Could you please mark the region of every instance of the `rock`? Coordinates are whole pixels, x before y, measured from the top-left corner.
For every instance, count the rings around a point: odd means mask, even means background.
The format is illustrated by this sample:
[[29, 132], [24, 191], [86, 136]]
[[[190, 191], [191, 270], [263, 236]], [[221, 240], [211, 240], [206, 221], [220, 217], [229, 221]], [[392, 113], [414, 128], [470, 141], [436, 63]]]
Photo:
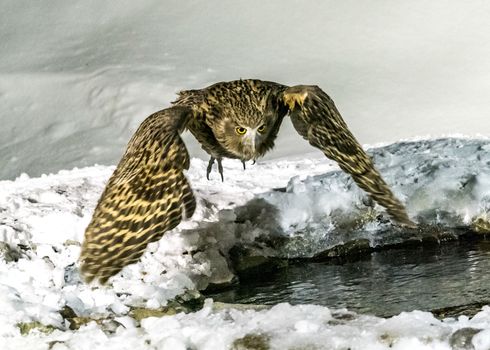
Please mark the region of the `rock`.
[[104, 332], [114, 333], [120, 324], [112, 319], [111, 317], [107, 318], [102, 318], [98, 319], [89, 317], [75, 317], [73, 318], [69, 318], [68, 320], [70, 324], [69, 329], [73, 330], [77, 330], [81, 327], [91, 322], [96, 322]]
[[77, 284], [81, 282], [82, 282], [80, 273], [78, 268], [75, 263], [73, 263], [64, 267], [64, 274], [63, 279], [64, 277], [64, 282], [69, 285], [70, 284]]
[[193, 312], [199, 310], [203, 307], [205, 298], [196, 290], [187, 290], [184, 294], [178, 295], [175, 299], [174, 303], [176, 303], [183, 308], [184, 308], [184, 312]]
[[[376, 211], [371, 207], [366, 207], [364, 208], [358, 208], [358, 212], [354, 212], [349, 215], [341, 215], [335, 216], [334, 224], [338, 230], [345, 231], [354, 231], [360, 229], [369, 223], [383, 220], [382, 216]], [[373, 204], [371, 199], [371, 203], [365, 202], [366, 205]], [[365, 200], [370, 201], [369, 197], [366, 197]]]
[[2, 259], [6, 261], [7, 262], [15, 262], [19, 260], [21, 256], [20, 252], [10, 246], [8, 243], [4, 242], [0, 242], [0, 259]]
[[198, 276], [196, 279], [196, 285], [198, 290], [215, 290], [230, 286], [236, 282], [236, 276], [231, 270], [226, 259], [217, 248], [210, 248], [204, 251], [194, 254], [194, 259], [199, 263], [206, 263], [210, 264], [211, 276]]
[[436, 318], [442, 319], [450, 317], [457, 317], [461, 315], [465, 315], [471, 317], [475, 315], [480, 312], [483, 306], [490, 304], [490, 300], [485, 300], [479, 302], [461, 305], [448, 307], [432, 310], [431, 311]]
[[287, 260], [278, 258], [274, 250], [271, 248], [258, 244], [248, 244], [246, 245], [236, 245], [230, 250], [229, 255], [234, 269], [240, 277], [245, 277], [259, 273], [261, 274], [271, 272], [288, 265]]
[[51, 325], [44, 325], [41, 323], [37, 321], [32, 321], [34, 322], [28, 322], [26, 323], [22, 322], [17, 324], [18, 328], [20, 329], [20, 333], [23, 335], [27, 335], [28, 334], [33, 330], [37, 330], [40, 332], [48, 334], [52, 332], [57, 329], [57, 328]]
[[473, 350], [474, 348], [472, 342], [472, 338], [482, 330], [480, 329], [471, 328], [462, 328], [453, 333], [450, 338], [449, 342], [453, 350]]
[[182, 312], [185, 310], [179, 309], [181, 310], [174, 308], [176, 307], [165, 307], [158, 309], [136, 308], [132, 309], [130, 313], [130, 316], [134, 318], [138, 322], [145, 318], [152, 317], [160, 317], [174, 315], [178, 313], [178, 312]]
[[473, 219], [472, 223], [471, 224], [471, 228], [474, 232], [482, 234], [490, 234], [490, 214], [486, 213], [485, 213]]
[[91, 317], [72, 317], [74, 318], [69, 318], [68, 320], [70, 324], [69, 327], [69, 329], [74, 330], [78, 330], [80, 327], [85, 325], [93, 321], [97, 322], [98, 320], [90, 318]]
[[59, 312], [62, 317], [67, 320], [77, 317], [77, 315], [72, 308], [67, 305], [65, 305]]
[[271, 309], [269, 308], [273, 307], [269, 305], [251, 304], [242, 304], [230, 303], [216, 302], [217, 301], [213, 302], [213, 311], [218, 311], [231, 309], [243, 311], [248, 310], [258, 311]]
[[63, 244], [64, 246], [68, 246], [72, 245], [81, 247], [81, 243], [78, 241], [73, 240], [69, 239], [70, 240], [66, 240]]
[[354, 239], [356, 240], [349, 241], [343, 244], [335, 246], [317, 254], [313, 258], [313, 260], [323, 260], [340, 257], [342, 258], [353, 257], [358, 257], [361, 255], [369, 254], [374, 249], [370, 245], [369, 240], [365, 239]]
[[270, 349], [269, 344], [270, 340], [268, 336], [263, 334], [248, 334], [243, 337], [238, 339], [237, 339], [232, 343], [231, 348], [233, 350], [266, 350]]

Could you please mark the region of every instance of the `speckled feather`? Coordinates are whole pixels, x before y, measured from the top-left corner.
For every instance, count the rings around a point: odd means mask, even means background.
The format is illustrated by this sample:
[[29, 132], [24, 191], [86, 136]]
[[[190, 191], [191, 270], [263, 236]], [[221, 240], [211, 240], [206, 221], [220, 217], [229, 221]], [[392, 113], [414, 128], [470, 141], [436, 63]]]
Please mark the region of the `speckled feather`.
[[347, 127], [331, 98], [317, 86], [295, 86], [284, 91], [285, 100], [290, 107], [290, 117], [295, 128], [311, 145], [320, 149], [329, 158], [337, 162], [342, 170], [350, 174], [358, 186], [365, 191], [379, 204], [384, 207], [394, 220], [407, 226], [414, 227], [414, 223], [409, 219], [404, 206], [394, 195], [375, 167], [370, 157], [366, 153]]
[[[189, 157], [180, 134], [186, 127], [201, 144], [204, 150], [219, 161], [224, 157], [246, 160], [259, 158], [272, 148], [283, 119], [288, 113], [297, 131], [314, 146], [323, 151], [326, 156], [338, 162], [341, 168], [352, 176], [355, 182], [377, 202], [386, 209], [393, 219], [404, 225], [414, 226], [400, 201], [395, 197], [374, 166], [371, 160], [350, 132], [329, 96], [316, 86], [299, 86], [289, 87], [276, 83], [257, 80], [239, 80], [230, 82], [221, 82], [200, 90], [182, 91], [172, 107], [149, 116], [142, 124], [129, 142], [127, 150], [108, 183], [97, 205], [92, 220], [86, 230], [81, 255], [81, 270], [87, 282], [96, 279], [103, 283], [127, 265], [136, 262], [143, 253], [148, 243], [158, 240], [167, 231], [177, 226], [183, 218], [192, 216], [196, 203], [191, 189], [183, 173], [189, 166]], [[266, 131], [260, 137], [260, 141], [253, 149], [234, 133], [234, 127], [243, 125], [253, 129], [263, 125]]]
[[126, 152], [110, 179], [96, 207], [92, 220], [87, 228], [81, 254], [81, 271], [87, 281], [97, 278], [103, 283], [111, 276], [117, 273], [125, 266], [138, 260], [149, 243], [160, 239], [163, 233], [176, 227], [184, 216], [191, 217], [195, 208], [195, 200], [190, 187], [183, 173], [189, 166], [189, 157], [184, 144], [179, 135], [186, 120], [191, 114], [191, 109], [184, 107], [174, 107], [154, 114], [145, 120], [131, 139]]

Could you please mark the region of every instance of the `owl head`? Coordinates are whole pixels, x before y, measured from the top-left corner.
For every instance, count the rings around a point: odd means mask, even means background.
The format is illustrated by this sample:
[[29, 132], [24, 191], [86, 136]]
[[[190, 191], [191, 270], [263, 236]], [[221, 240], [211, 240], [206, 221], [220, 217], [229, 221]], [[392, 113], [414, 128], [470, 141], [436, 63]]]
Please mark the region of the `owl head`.
[[255, 160], [261, 157], [274, 146], [274, 141], [281, 123], [282, 117], [272, 109], [266, 108], [265, 105], [261, 108], [251, 108], [247, 109], [231, 108], [225, 111], [221, 111], [220, 126], [214, 129], [216, 138], [226, 150], [242, 160]]
[[182, 92], [179, 99], [180, 102], [187, 102], [186, 97], [197, 99], [198, 112], [206, 114], [206, 121], [216, 140], [225, 151], [244, 161], [259, 158], [272, 148], [279, 128], [287, 109], [284, 109], [284, 104], [280, 104], [276, 95], [272, 91], [269, 85], [274, 83], [250, 80], [240, 80], [213, 85], [203, 90], [197, 92], [193, 90]]

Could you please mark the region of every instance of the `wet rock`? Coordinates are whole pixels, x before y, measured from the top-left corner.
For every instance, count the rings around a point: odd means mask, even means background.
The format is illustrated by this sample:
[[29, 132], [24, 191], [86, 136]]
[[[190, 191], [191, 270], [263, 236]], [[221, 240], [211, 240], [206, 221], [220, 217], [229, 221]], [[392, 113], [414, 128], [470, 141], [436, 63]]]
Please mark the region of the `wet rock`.
[[20, 252], [17, 250], [11, 247], [8, 243], [4, 242], [0, 242], [0, 259], [2, 259], [7, 262], [15, 262], [19, 260], [21, 256]]
[[175, 301], [169, 303], [169, 305], [175, 305], [175, 307], [179, 306], [184, 309], [184, 312], [193, 312], [199, 310], [203, 307], [205, 299], [203, 295], [198, 292], [200, 291], [194, 290], [187, 290], [185, 293], [180, 295], [175, 298]]
[[474, 346], [472, 342], [473, 337], [481, 331], [481, 329], [469, 328], [463, 328], [458, 330], [451, 335], [449, 342], [453, 350], [473, 350]]
[[229, 267], [227, 259], [223, 256], [217, 248], [210, 248], [204, 251], [194, 254], [193, 257], [197, 262], [202, 264], [207, 263], [210, 265], [211, 275], [199, 276], [196, 279], [196, 285], [198, 290], [214, 290], [223, 288], [231, 285], [236, 282], [236, 277]]
[[454, 241], [458, 240], [458, 234], [454, 233], [456, 232], [450, 232], [446, 231], [439, 234], [439, 241], [442, 242], [447, 242]]
[[217, 302], [213, 302], [213, 311], [218, 311], [230, 309], [238, 310], [242, 311], [249, 310], [258, 311], [271, 309], [269, 308], [273, 307], [269, 305], [251, 304], [245, 304], [229, 303]]
[[452, 306], [433, 310], [431, 310], [435, 317], [442, 319], [452, 317], [457, 317], [461, 315], [465, 315], [471, 317], [475, 315], [480, 312], [483, 306], [490, 304], [490, 300], [456, 306]]
[[248, 245], [239, 245], [235, 246], [230, 250], [229, 255], [234, 269], [240, 277], [246, 277], [258, 273], [268, 273], [274, 271], [287, 265], [287, 261], [285, 259], [281, 259], [276, 256], [276, 252], [272, 248], [259, 244], [250, 244]]
[[422, 244], [425, 246], [436, 246], [440, 244], [440, 241], [438, 236], [429, 234], [422, 237]]
[[357, 314], [353, 313], [355, 312], [345, 311], [336, 310], [332, 312], [332, 317], [337, 320], [344, 321], [352, 321], [356, 319], [357, 318]]
[[270, 341], [269, 336], [262, 334], [248, 334], [243, 337], [238, 339], [237, 339], [232, 343], [231, 348], [233, 350], [266, 350], [270, 349], [270, 344], [269, 346]]
[[369, 254], [373, 249], [370, 245], [369, 240], [365, 239], [358, 239], [350, 241], [340, 245], [337, 245], [322, 252], [314, 256], [312, 260], [317, 260], [319, 261], [333, 258], [342, 257], [357, 257], [361, 255]]
[[67, 319], [68, 320], [77, 317], [77, 315], [72, 308], [67, 305], [65, 305], [59, 312], [63, 319]]
[[346, 310], [335, 310], [333, 311], [332, 312], [332, 319], [328, 321], [328, 325], [334, 326], [346, 324], [346, 323], [354, 320], [357, 318], [357, 314], [350, 312]]
[[[382, 221], [383, 219], [379, 212], [375, 211], [372, 207], [368, 207], [364, 208], [358, 208], [358, 211], [353, 212], [348, 215], [345, 214], [341, 215], [338, 214], [334, 216], [335, 219], [334, 224], [338, 230], [347, 232], [352, 231], [359, 230], [367, 224], [373, 222]], [[369, 205], [373, 204], [369, 197], [366, 197], [364, 202], [364, 204]]]
[[477, 233], [484, 234], [490, 234], [490, 214], [483, 214], [479, 216], [475, 218], [474, 218], [471, 224], [471, 229]]

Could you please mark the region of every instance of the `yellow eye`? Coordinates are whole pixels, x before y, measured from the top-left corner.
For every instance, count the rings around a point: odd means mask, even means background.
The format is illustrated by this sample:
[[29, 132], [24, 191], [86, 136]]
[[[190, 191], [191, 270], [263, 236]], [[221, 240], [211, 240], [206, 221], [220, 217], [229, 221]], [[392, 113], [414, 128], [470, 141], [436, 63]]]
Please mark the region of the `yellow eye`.
[[266, 126], [265, 125], [261, 125], [257, 130], [259, 133], [263, 133], [266, 129]]
[[244, 135], [247, 131], [247, 129], [243, 127], [236, 127], [235, 129], [236, 133], [240, 135]]

